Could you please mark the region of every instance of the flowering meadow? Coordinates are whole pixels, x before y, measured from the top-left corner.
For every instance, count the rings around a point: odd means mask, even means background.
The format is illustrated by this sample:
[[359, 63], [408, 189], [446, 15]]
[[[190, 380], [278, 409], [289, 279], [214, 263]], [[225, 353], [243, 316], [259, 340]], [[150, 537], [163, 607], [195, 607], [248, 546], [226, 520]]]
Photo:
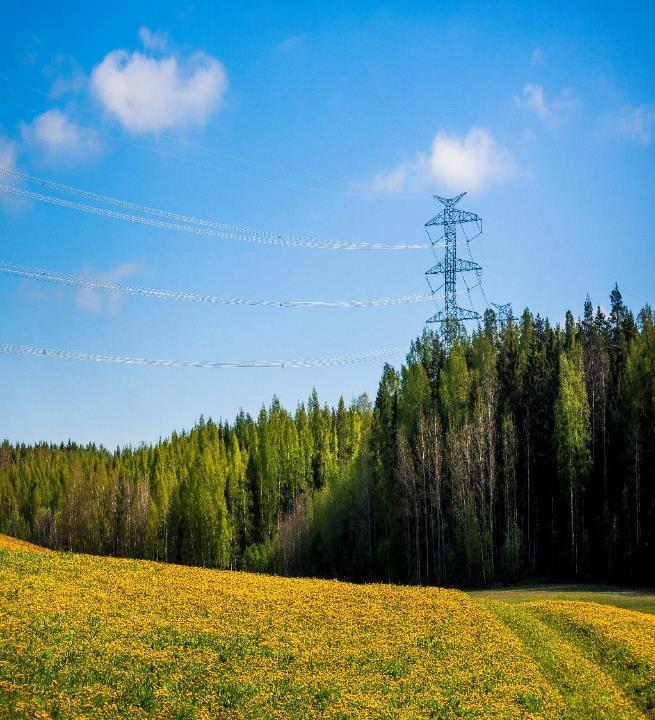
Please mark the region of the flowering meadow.
[[511, 605], [495, 600], [476, 600], [460, 591], [279, 577], [47, 551], [7, 537], [0, 537], [0, 718], [8, 718], [292, 718], [634, 718], [655, 717], [655, 616], [588, 603], [542, 602]]

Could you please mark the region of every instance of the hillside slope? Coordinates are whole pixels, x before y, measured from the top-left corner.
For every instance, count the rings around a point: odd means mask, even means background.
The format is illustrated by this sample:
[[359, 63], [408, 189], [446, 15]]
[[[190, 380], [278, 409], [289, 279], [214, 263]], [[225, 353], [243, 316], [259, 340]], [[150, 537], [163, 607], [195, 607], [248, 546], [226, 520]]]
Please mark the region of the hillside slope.
[[459, 591], [286, 578], [51, 552], [0, 536], [0, 716], [9, 718], [130, 717], [193, 718], [365, 718], [418, 717], [639, 718], [655, 716], [655, 616], [592, 604], [559, 602], [515, 604], [476, 600]]

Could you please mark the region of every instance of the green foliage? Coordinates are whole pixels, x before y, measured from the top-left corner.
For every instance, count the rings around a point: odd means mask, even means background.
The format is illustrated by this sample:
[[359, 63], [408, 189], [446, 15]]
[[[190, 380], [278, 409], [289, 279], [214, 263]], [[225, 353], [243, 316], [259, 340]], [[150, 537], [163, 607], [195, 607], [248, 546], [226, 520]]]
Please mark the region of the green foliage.
[[555, 436], [557, 447], [557, 457], [561, 473], [568, 486], [578, 486], [588, 471], [590, 461], [589, 444], [590, 440], [589, 431], [590, 413], [584, 378], [581, 355], [574, 349], [570, 357], [567, 352], [560, 357], [559, 393], [555, 406]]
[[463, 343], [456, 343], [453, 348], [440, 375], [440, 400], [442, 413], [448, 425], [455, 427], [460, 426], [463, 422], [469, 401], [471, 382], [469, 370], [465, 355], [465, 349]]
[[591, 459], [589, 450], [590, 440], [590, 411], [587, 397], [581, 351], [573, 339], [568, 349], [560, 358], [559, 392], [555, 405], [555, 439], [560, 477], [564, 485], [564, 492], [569, 496], [569, 527], [571, 542], [571, 561], [574, 574], [578, 576], [578, 548], [581, 522], [580, 517], [580, 498], [583, 493], [583, 484], [589, 472]]

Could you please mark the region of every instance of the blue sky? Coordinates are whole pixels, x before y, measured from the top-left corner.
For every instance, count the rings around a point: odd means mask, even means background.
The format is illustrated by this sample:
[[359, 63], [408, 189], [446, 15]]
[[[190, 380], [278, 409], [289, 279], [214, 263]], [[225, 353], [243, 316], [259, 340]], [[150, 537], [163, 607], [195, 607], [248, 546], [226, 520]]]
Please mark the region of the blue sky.
[[[22, 172], [153, 207], [257, 229], [357, 242], [422, 242], [424, 222], [438, 210], [430, 195], [470, 191], [461, 206], [482, 215], [484, 233], [471, 247], [482, 266], [487, 298], [561, 319], [569, 307], [579, 316], [586, 293], [603, 306], [615, 281], [634, 310], [653, 298], [652, 190], [655, 185], [655, 14], [649, 4], [580, 3], [562, 10], [553, 3], [270, 4], [176, 3], [45, 3], [5, 0], [0, 58], [0, 161]], [[297, 299], [372, 298], [425, 292], [424, 270], [434, 262], [430, 251], [374, 252], [271, 247], [140, 226], [0, 194], [0, 260], [137, 285], [237, 297]], [[343, 310], [220, 307], [96, 293], [0, 276], [0, 341], [85, 352], [160, 358], [224, 360], [312, 357], [407, 346], [435, 309], [430, 304]], [[275, 393], [291, 408], [315, 386], [325, 402], [375, 392], [382, 362], [335, 368], [213, 370], [133, 367], [0, 355], [0, 435], [15, 441], [68, 440], [137, 444], [189, 426], [202, 414], [231, 419], [240, 407], [253, 413]]]

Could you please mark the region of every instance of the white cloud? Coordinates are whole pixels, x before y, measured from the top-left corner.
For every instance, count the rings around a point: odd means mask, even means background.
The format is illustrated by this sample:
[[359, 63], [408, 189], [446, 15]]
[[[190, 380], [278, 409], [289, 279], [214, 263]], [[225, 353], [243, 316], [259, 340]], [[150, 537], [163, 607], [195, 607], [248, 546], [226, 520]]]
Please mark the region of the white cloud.
[[202, 52], [195, 53], [187, 62], [180, 63], [174, 55], [158, 59], [137, 52], [129, 53], [124, 50], [116, 50], [109, 53], [92, 72], [91, 82], [93, 91], [107, 112], [117, 118], [126, 129], [136, 133], [156, 132], [169, 128], [187, 125], [203, 125], [213, 111], [219, 107], [228, 84], [226, 72], [222, 64], [214, 58]]
[[36, 117], [30, 124], [22, 123], [21, 128], [22, 137], [26, 144], [38, 148], [45, 158], [51, 162], [71, 163], [77, 161], [83, 161], [98, 154], [101, 148], [96, 135], [91, 131], [81, 127], [69, 119], [66, 114], [57, 109], [52, 109]]
[[476, 190], [495, 182], [501, 182], [513, 176], [516, 171], [516, 165], [509, 151], [497, 143], [487, 129], [473, 127], [463, 139], [443, 132], [438, 134], [433, 142], [430, 158], [430, 168], [435, 178], [450, 188]]
[[[102, 290], [95, 290], [91, 288], [80, 288], [75, 293], [75, 303], [78, 308], [90, 312], [100, 313], [104, 312], [113, 313], [119, 309], [122, 298], [119, 294]], [[138, 272], [138, 262], [131, 261], [122, 264], [108, 271], [94, 271], [89, 267], [82, 269], [82, 275], [106, 282], [117, 282], [134, 275]]]
[[167, 32], [160, 30], [154, 31], [145, 26], [141, 26], [139, 30], [139, 36], [145, 49], [164, 51], [168, 46], [169, 40]]
[[536, 84], [529, 83], [524, 86], [520, 97], [515, 95], [514, 101], [517, 106], [534, 112], [542, 122], [562, 120], [578, 108], [580, 104], [579, 99], [572, 88], [564, 88], [559, 95], [549, 103], [546, 98], [543, 86]]
[[655, 105], [643, 105], [638, 106], [626, 106], [616, 122], [616, 130], [621, 135], [635, 140], [644, 146], [650, 145], [653, 130], [655, 127]]
[[530, 61], [530, 65], [534, 67], [543, 65], [545, 61], [545, 55], [543, 49], [538, 47], [532, 53]]
[[372, 190], [378, 192], [397, 192], [444, 188], [455, 191], [481, 191], [493, 184], [508, 180], [517, 173], [517, 165], [510, 151], [495, 140], [489, 130], [479, 127], [474, 127], [463, 137], [442, 131], [436, 135], [428, 153], [419, 152], [414, 160], [377, 174], [367, 186]]

